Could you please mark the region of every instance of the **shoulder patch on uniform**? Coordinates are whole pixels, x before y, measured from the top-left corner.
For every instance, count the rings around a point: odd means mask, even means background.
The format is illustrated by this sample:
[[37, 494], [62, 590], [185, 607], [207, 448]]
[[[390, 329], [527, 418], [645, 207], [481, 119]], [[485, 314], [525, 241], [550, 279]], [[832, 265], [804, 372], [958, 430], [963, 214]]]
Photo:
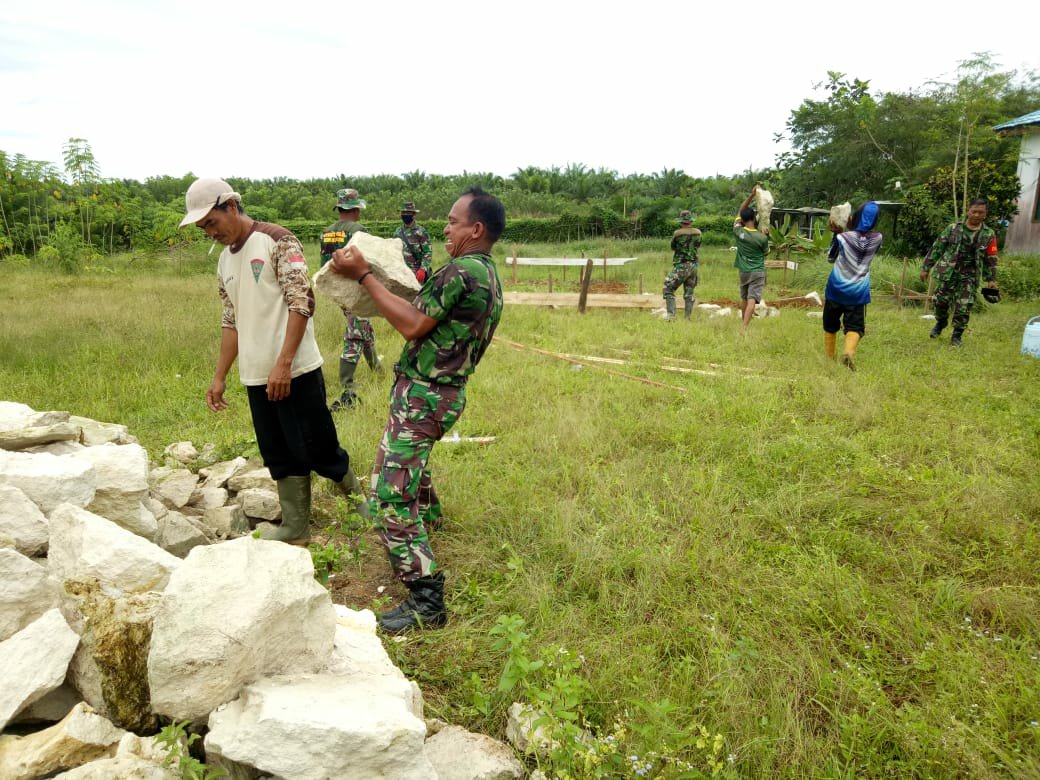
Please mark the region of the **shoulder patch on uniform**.
[[259, 258], [255, 258], [249, 262], [255, 282], [259, 283], [259, 279], [265, 264], [263, 260]]

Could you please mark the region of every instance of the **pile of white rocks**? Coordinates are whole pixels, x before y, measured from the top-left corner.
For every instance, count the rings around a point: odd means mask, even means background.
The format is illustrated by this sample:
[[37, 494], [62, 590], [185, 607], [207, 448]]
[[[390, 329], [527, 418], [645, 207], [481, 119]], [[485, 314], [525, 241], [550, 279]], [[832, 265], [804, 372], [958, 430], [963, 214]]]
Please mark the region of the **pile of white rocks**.
[[523, 778], [525, 770], [505, 744], [457, 728], [425, 723], [420, 689], [392, 664], [377, 634], [374, 614], [333, 605], [329, 593], [315, 581], [308, 551], [247, 535], [252, 491], [274, 494], [270, 479], [241, 458], [192, 471], [185, 464], [206, 459], [182, 444], [166, 449], [171, 464], [150, 468], [146, 454], [124, 427], [0, 401], [0, 778], [180, 778], [166, 746], [154, 738], [163, 723], [189, 720], [194, 731], [203, 733], [206, 764], [224, 769], [232, 778], [381, 778], [461, 780]]

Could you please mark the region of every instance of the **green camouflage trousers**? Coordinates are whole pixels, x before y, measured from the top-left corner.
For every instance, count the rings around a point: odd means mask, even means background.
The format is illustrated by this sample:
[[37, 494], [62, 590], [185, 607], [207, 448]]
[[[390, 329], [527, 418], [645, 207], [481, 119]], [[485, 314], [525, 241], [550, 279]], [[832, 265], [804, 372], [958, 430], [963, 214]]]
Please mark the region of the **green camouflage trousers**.
[[427, 463], [433, 446], [456, 422], [465, 407], [465, 387], [421, 383], [399, 375], [391, 391], [388, 421], [376, 455], [372, 477], [371, 509], [376, 528], [386, 546], [391, 566], [402, 581], [407, 582], [433, 574], [437, 569], [426, 527], [441, 516], [441, 507], [432, 483]]
[[344, 312], [346, 317], [346, 325], [341, 360], [357, 363], [366, 348], [374, 354], [375, 337], [370, 320]]
[[979, 283], [978, 271], [963, 273], [956, 268], [940, 266], [937, 270], [938, 284], [933, 298], [937, 323], [945, 326], [951, 305], [954, 307], [952, 322], [954, 331], [960, 333], [967, 327]]
[[675, 299], [674, 293], [681, 284], [683, 287], [683, 295], [684, 301], [694, 302], [694, 291], [698, 281], [698, 263], [688, 262], [675, 264], [673, 269], [665, 279], [663, 289], [663, 296], [666, 301]]

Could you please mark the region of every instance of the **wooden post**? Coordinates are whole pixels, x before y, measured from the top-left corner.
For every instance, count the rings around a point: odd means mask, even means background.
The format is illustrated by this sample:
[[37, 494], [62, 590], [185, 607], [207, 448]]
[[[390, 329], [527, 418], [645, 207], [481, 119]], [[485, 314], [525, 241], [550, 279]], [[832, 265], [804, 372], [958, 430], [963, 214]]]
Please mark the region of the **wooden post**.
[[639, 275], [639, 293], [641, 296], [644, 292], [644, 284], [643, 275], [641, 272]]
[[786, 289], [787, 283], [787, 276], [788, 264], [790, 257], [790, 246], [787, 246], [785, 253], [784, 263], [783, 284]]
[[512, 282], [515, 286], [517, 282], [517, 248], [515, 244], [513, 244], [512, 265]]
[[548, 291], [551, 295], [553, 292], [553, 278], [551, 270], [548, 276]]
[[603, 281], [606, 282], [607, 280], [607, 251], [608, 250], [604, 249], [603, 264]]
[[589, 287], [591, 280], [591, 275], [593, 268], [593, 262], [590, 257], [586, 263], [585, 270], [582, 278], [578, 304], [579, 313], [585, 314], [587, 299]]
[[925, 300], [925, 313], [929, 312], [929, 308], [932, 300], [932, 293], [934, 281], [934, 275], [929, 275], [929, 281], [927, 291], [927, 296]]
[[905, 286], [905, 281], [908, 259], [905, 255], [902, 259], [902, 267], [901, 278], [898, 291], [896, 298], [900, 308], [903, 306], [903, 297]]
[[563, 267], [563, 281], [564, 285], [566, 283], [567, 267], [565, 264]]

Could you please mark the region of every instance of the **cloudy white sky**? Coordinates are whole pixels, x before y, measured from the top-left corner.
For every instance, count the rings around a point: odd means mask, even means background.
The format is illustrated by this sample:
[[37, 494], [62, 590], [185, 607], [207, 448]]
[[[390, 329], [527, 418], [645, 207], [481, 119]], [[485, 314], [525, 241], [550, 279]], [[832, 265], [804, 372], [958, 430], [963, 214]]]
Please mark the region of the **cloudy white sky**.
[[60, 164], [62, 144], [71, 136], [89, 140], [104, 177], [141, 179], [161, 174], [304, 178], [345, 174], [488, 171], [507, 176], [519, 167], [579, 164], [626, 173], [678, 168], [697, 176], [768, 166], [784, 147], [773, 140], [794, 108], [833, 70], [870, 81], [874, 90], [906, 90], [952, 76], [959, 61], [978, 51], [991, 51], [1005, 68], [1040, 69], [1035, 0], [978, 3], [892, 2], [817, 4], [746, 2], [488, 2], [346, 2], [214, 0], [208, 3], [142, 0], [0, 0], [0, 150]]

